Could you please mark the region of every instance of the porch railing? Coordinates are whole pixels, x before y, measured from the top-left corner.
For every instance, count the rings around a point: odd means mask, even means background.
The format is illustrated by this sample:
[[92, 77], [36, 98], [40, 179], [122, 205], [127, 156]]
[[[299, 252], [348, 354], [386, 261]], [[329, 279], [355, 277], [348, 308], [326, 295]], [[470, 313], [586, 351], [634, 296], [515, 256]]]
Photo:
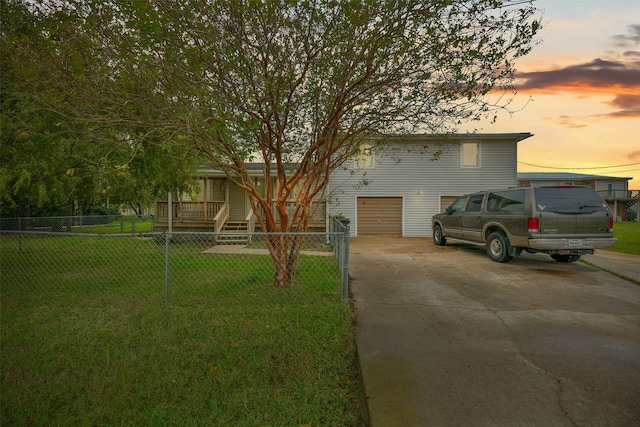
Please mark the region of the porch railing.
[[[209, 202], [172, 202], [173, 218], [173, 222], [197, 222], [213, 224], [218, 213], [226, 206], [226, 202], [222, 201], [213, 201]], [[156, 222], [168, 222], [168, 202], [162, 201], [156, 202]]]
[[[173, 208], [173, 223], [199, 223], [213, 226], [216, 233], [222, 227], [229, 217], [229, 206], [227, 202], [222, 201], [200, 202], [181, 202], [172, 202]], [[324, 200], [312, 202], [310, 209], [312, 213], [311, 224], [317, 226], [324, 226], [326, 215], [326, 204]], [[161, 224], [168, 223], [168, 202], [159, 200], [156, 204], [156, 214], [155, 218], [156, 224]], [[291, 201], [286, 204], [287, 211], [289, 215], [293, 215], [296, 209], [297, 205], [295, 201]], [[253, 222], [248, 224], [250, 229], [254, 229], [256, 221], [255, 215], [247, 216], [247, 221]], [[280, 219], [274, 202], [272, 209], [276, 216], [278, 222]]]
[[219, 233], [222, 229], [229, 216], [229, 205], [226, 203], [224, 203], [217, 213], [214, 218], [214, 231]]
[[[310, 222], [313, 225], [319, 225], [324, 226], [326, 221], [326, 203], [323, 199], [318, 201], [313, 201], [309, 209], [312, 215]], [[294, 201], [289, 201], [291, 202], [286, 202], [286, 206], [287, 212], [290, 217], [295, 213], [298, 204]], [[280, 216], [276, 207], [276, 202], [273, 202], [272, 207], [272, 212], [274, 212], [277, 221], [280, 221]]]
[[615, 200], [613, 199], [624, 200], [638, 198], [640, 198], [640, 190], [626, 190], [610, 189], [605, 190], [598, 190], [597, 192], [600, 196], [606, 200]]
[[255, 230], [255, 226], [257, 218], [253, 211], [251, 209], [245, 219], [247, 222], [247, 229], [251, 232]]

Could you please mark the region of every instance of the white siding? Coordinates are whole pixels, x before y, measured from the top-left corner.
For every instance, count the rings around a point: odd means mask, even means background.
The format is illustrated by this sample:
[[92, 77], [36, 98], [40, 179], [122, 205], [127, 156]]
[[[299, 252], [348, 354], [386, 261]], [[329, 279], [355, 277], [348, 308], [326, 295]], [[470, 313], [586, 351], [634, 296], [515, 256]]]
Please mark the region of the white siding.
[[[341, 214], [351, 220], [352, 235], [356, 235], [357, 229], [356, 213], [356, 196], [402, 196], [404, 201], [403, 224], [403, 237], [425, 237], [431, 235], [431, 216], [439, 212], [441, 196], [453, 196], [491, 188], [501, 188], [515, 186], [517, 182], [517, 142], [513, 140], [481, 140], [481, 168], [462, 168], [460, 160], [460, 145], [451, 143], [439, 148], [443, 151], [438, 160], [431, 161], [432, 151], [424, 151], [425, 140], [399, 145], [392, 155], [376, 156], [374, 167], [360, 170], [353, 174], [348, 170], [337, 170], [332, 173], [329, 185], [329, 215]], [[367, 185], [360, 185], [363, 178], [367, 181]]]

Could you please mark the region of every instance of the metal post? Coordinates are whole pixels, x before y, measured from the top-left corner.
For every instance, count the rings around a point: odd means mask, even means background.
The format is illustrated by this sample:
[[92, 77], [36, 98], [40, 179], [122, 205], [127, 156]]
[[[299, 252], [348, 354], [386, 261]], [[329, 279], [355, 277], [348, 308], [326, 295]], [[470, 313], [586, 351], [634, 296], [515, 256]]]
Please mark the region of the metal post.
[[173, 214], [172, 197], [172, 193], [170, 190], [168, 193], [168, 213], [167, 211], [168, 217], [168, 232], [171, 233], [172, 231]]
[[165, 239], [165, 304], [168, 305], [169, 303], [169, 266], [170, 244], [170, 233], [167, 231]]
[[172, 207], [172, 194], [170, 190], [168, 193], [168, 229], [166, 233], [165, 244], [165, 304], [169, 305], [169, 277], [170, 271], [169, 267], [170, 249], [170, 244], [172, 229], [172, 220], [173, 216]]
[[348, 302], [349, 270], [349, 257], [350, 235], [350, 224], [348, 219], [344, 220], [345, 229], [343, 238], [344, 240], [343, 251], [344, 249], [343, 260], [344, 258], [343, 265], [342, 276], [343, 284], [343, 302]]
[[18, 227], [19, 245], [19, 250], [22, 251], [22, 228], [21, 219], [19, 216], [18, 221]]

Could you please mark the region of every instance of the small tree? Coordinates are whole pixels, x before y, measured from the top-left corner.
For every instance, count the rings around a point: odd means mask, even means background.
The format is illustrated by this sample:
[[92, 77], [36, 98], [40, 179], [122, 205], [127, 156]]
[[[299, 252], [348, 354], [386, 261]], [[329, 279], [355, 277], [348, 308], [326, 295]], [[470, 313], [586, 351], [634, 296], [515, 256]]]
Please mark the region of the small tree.
[[[492, 105], [486, 96], [491, 90], [508, 85], [513, 76], [515, 59], [529, 52], [539, 27], [533, 7], [522, 1], [494, 0], [397, 0], [393, 1], [277, 0], [166, 0], [125, 2], [113, 0], [59, 0], [32, 9], [35, 13], [51, 16], [62, 13], [73, 21], [62, 48], [50, 52], [59, 71], [61, 89], [73, 94], [63, 104], [79, 119], [123, 129], [146, 129], [135, 134], [143, 140], [151, 134], [172, 150], [197, 150], [214, 167], [223, 170], [248, 192], [252, 207], [263, 230], [275, 233], [267, 242], [275, 264], [274, 284], [284, 287], [292, 283], [302, 240], [283, 233], [308, 230], [312, 200], [322, 195], [332, 171], [354, 156], [363, 140], [387, 133], [426, 131], [439, 134], [450, 131], [463, 121], [475, 120], [504, 105]], [[245, 162], [263, 161], [266, 192], [259, 192], [247, 171]], [[296, 210], [288, 213], [287, 202], [295, 192]], [[273, 176], [277, 187], [271, 188]]]

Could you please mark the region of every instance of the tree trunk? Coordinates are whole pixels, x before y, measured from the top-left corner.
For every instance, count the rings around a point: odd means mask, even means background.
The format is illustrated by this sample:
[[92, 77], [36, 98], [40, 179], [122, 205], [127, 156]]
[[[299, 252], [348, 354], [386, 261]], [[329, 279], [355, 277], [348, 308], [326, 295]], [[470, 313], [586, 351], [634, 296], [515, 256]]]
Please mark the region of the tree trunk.
[[269, 234], [266, 238], [267, 245], [273, 260], [275, 269], [274, 274], [274, 286], [285, 287], [291, 286], [295, 283], [296, 270], [300, 252], [304, 239], [304, 235], [293, 235], [286, 233], [280, 234]]

